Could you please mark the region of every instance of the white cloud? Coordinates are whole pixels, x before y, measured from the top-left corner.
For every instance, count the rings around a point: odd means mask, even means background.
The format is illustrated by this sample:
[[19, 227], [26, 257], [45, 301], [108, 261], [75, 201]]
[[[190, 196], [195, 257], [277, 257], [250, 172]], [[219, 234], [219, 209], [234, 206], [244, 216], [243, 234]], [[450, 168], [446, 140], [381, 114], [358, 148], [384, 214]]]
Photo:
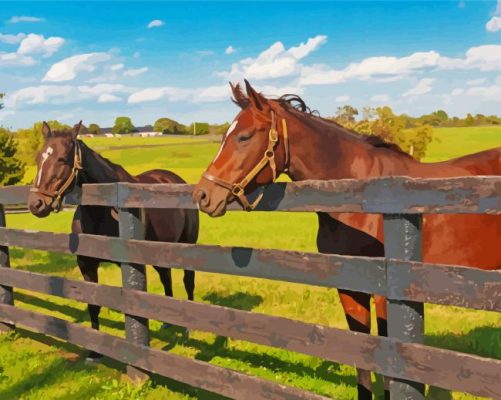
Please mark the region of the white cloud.
[[157, 20], [153, 20], [146, 26], [149, 28], [161, 27], [161, 26], [165, 25], [165, 22], [161, 20], [155, 19]]
[[78, 86], [78, 90], [82, 93], [97, 96], [104, 94], [121, 93], [125, 93], [132, 92], [132, 89], [122, 84], [117, 84], [101, 83], [94, 86]]
[[464, 58], [456, 58], [440, 57], [437, 64], [440, 69], [449, 70], [464, 70], [477, 69], [485, 72], [490, 71], [501, 70], [501, 45], [483, 45], [481, 46], [473, 47], [467, 50]]
[[112, 57], [106, 53], [88, 53], [74, 56], [64, 59], [57, 63], [53, 64], [44, 77], [42, 81], [47, 82], [57, 82], [74, 80], [78, 73], [83, 71], [88, 72], [95, 71], [97, 64], [107, 61]]
[[220, 86], [213, 86], [198, 90], [192, 91], [193, 101], [197, 103], [202, 102], [210, 102], [219, 101], [230, 98], [230, 92], [229, 85], [225, 84]]
[[351, 96], [345, 95], [340, 95], [342, 96], [338, 96], [335, 98], [335, 102], [336, 102], [340, 103], [349, 101], [350, 97]]
[[468, 80], [466, 83], [466, 85], [471, 86], [477, 86], [482, 84], [486, 82], [487, 79], [485, 78], [480, 78], [476, 79]]
[[127, 102], [132, 104], [153, 101], [164, 99], [171, 101], [185, 100], [189, 98], [192, 94], [193, 90], [188, 89], [184, 89], [173, 87], [160, 87], [156, 88], [147, 88], [134, 93], [130, 95]]
[[441, 70], [464, 70], [477, 69], [481, 71], [492, 71], [501, 70], [501, 45], [483, 45], [468, 49], [464, 58], [451, 58], [442, 56], [436, 51], [418, 52], [402, 58], [386, 56], [369, 57], [357, 63], [352, 63], [343, 69], [333, 69], [326, 65], [302, 66], [299, 82], [300, 85], [314, 85], [337, 84], [356, 79], [363, 80], [372, 79], [379, 82], [385, 82], [397, 80], [420, 71], [432, 69]]
[[492, 32], [496, 32], [500, 30], [501, 30], [501, 0], [498, 0], [496, 9], [491, 19], [486, 23], [486, 27], [487, 31]]
[[227, 47], [225, 51], [225, 54], [229, 55], [235, 53], [236, 51], [236, 49], [232, 46], [231, 45]]
[[8, 21], [11, 23], [31, 22], [40, 22], [44, 20], [45, 19], [41, 18], [30, 16], [14, 16]]
[[386, 94], [379, 94], [371, 97], [371, 101], [376, 102], [389, 102], [390, 100], [390, 96]]
[[327, 36], [321, 35], [317, 35], [316, 37], [308, 39], [308, 41], [297, 46], [286, 49], [282, 42], [278, 41], [260, 54], [255, 58], [247, 58], [242, 60], [238, 63], [233, 64], [229, 72], [219, 72], [218, 75], [230, 80], [239, 80], [245, 77], [249, 79], [253, 79], [257, 80], [284, 77], [299, 73], [301, 65], [297, 62], [312, 52], [319, 48], [327, 40]]
[[121, 64], [115, 64], [110, 67], [111, 70], [114, 71], [118, 71], [124, 68], [124, 64], [120, 63]]
[[135, 90], [122, 84], [98, 84], [93, 86], [51, 85], [43, 85], [24, 88], [8, 94], [5, 103], [10, 108], [15, 108], [20, 106], [38, 104], [44, 104], [48, 103], [55, 104], [62, 104], [71, 103], [94, 99], [101, 103], [123, 100], [115, 94], [120, 93], [130, 94]]
[[0, 66], [30, 66], [36, 64], [36, 62], [31, 56], [27, 56], [21, 55], [17, 53], [10, 53], [0, 52]]
[[402, 94], [403, 97], [416, 96], [428, 93], [432, 90], [432, 85], [435, 81], [435, 79], [429, 78], [424, 78], [420, 80], [419, 80], [417, 84], [412, 88]]
[[124, 72], [124, 76], [133, 77], [138, 76], [148, 71], [148, 68], [146, 67], [141, 67], [143, 68], [133, 69], [129, 69], [125, 71]]
[[45, 39], [43, 35], [30, 34], [23, 38], [17, 51], [20, 55], [37, 54], [41, 54], [45, 57], [49, 57], [59, 50], [60, 47], [64, 44], [65, 40], [60, 37], [50, 37]]
[[41, 104], [51, 102], [65, 102], [77, 100], [77, 92], [74, 87], [68, 85], [60, 86], [42, 85], [35, 87], [27, 87], [16, 91], [6, 97], [6, 106], [12, 108], [22, 104]]
[[483, 100], [491, 100], [501, 102], [501, 86], [497, 85], [493, 85], [489, 86], [478, 86], [467, 88], [466, 90], [461, 88], [454, 89], [451, 94], [453, 96], [471, 97], [475, 97], [479, 98]]
[[[194, 103], [206, 103], [223, 101], [227, 101], [231, 95], [229, 85], [225, 84], [224, 85], [196, 88], [162, 87], [143, 89], [132, 94], [128, 97], [128, 102], [133, 104], [137, 103], [148, 102], [163, 100], [174, 102], [179, 101]], [[267, 96], [278, 96], [287, 93], [293, 93], [302, 94], [302, 88], [295, 86], [286, 86], [278, 87], [270, 85], [255, 85], [256, 90], [263, 93]]]
[[427, 52], [418, 52], [402, 58], [385, 56], [371, 57], [364, 59], [358, 63], [351, 63], [345, 69], [339, 70], [331, 69], [325, 65], [305, 66], [301, 72], [300, 83], [304, 85], [311, 85], [334, 84], [341, 83], [353, 79], [369, 79], [373, 77], [392, 76], [406, 75], [418, 70], [435, 66], [440, 56], [437, 52], [433, 51]]
[[63, 38], [57, 37], [50, 37], [46, 40], [43, 35], [29, 34], [27, 36], [21, 33], [17, 35], [1, 35], [0, 41], [13, 43], [20, 39], [20, 43], [16, 52], [6, 53], [8, 52], [0, 52], [0, 66], [30, 66], [35, 64], [38, 62], [31, 56], [35, 54], [42, 54], [43, 57], [49, 57], [59, 50], [59, 49], [65, 42]]
[[25, 38], [27, 36], [23, 33], [19, 33], [14, 35], [12, 34], [1, 34], [0, 32], [0, 42], [8, 44], [17, 44], [21, 42], [21, 40]]
[[121, 100], [123, 99], [115, 95], [109, 94], [101, 94], [98, 99], [98, 103], [107, 103], [123, 101]]

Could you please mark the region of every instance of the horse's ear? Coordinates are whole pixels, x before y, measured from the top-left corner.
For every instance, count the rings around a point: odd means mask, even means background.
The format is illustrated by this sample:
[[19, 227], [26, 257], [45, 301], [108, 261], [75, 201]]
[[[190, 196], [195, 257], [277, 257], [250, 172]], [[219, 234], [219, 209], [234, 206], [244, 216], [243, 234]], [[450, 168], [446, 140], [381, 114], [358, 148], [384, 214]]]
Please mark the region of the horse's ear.
[[267, 99], [255, 90], [245, 78], [244, 80], [246, 87], [246, 89], [250, 104], [256, 108], [261, 111], [266, 111], [269, 107]]
[[73, 127], [72, 134], [73, 139], [76, 139], [81, 129], [82, 125], [82, 119], [80, 122]]
[[238, 105], [242, 109], [247, 107], [249, 104], [249, 100], [245, 95], [243, 92], [239, 83], [235, 84], [235, 85], [231, 82], [229, 82], [232, 91], [233, 99], [232, 99], [234, 103]]
[[46, 139], [52, 136], [51, 128], [50, 127], [47, 123], [48, 122], [43, 121], [42, 128], [42, 134], [45, 139]]

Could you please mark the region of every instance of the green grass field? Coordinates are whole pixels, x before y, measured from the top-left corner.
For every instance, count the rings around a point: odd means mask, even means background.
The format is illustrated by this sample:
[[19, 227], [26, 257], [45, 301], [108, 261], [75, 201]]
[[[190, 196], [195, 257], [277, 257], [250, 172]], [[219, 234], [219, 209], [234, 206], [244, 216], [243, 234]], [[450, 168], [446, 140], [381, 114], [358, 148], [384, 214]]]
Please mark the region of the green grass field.
[[[87, 365], [82, 360], [83, 350], [59, 341], [20, 329], [16, 333], [0, 336], [0, 399], [217, 399], [221, 397], [157, 376], [141, 387], [131, 385], [123, 374], [124, 366], [109, 359], [98, 365]], [[194, 332], [186, 339], [180, 327], [161, 331], [159, 321], [150, 321], [152, 346], [298, 387], [339, 399], [352, 399], [356, 396], [354, 368], [295, 353], [225, 338], [202, 332]], [[197, 277], [196, 300], [347, 329], [336, 291], [309, 286], [204, 273], [199, 273]], [[211, 219], [205, 215], [201, 216], [200, 243], [315, 251], [316, 215], [304, 213], [256, 213], [230, 213], [220, 219]], [[132, 174], [153, 168], [168, 168], [180, 174], [189, 182], [195, 182], [217, 151], [218, 143], [202, 138], [156, 138], [86, 139], [87, 143], [115, 162], [123, 163]], [[426, 344], [501, 359], [501, 316], [497, 313], [482, 312], [450, 307], [426, 305]], [[479, 150], [501, 146], [501, 128], [437, 129], [437, 134], [442, 140], [431, 145], [426, 161], [437, 161]], [[12, 267], [75, 279], [81, 279], [74, 257], [37, 251], [11, 249]], [[24, 291], [16, 291], [16, 302], [18, 306], [89, 325], [86, 307], [80, 303]], [[9, 227], [65, 232], [69, 231], [72, 212], [63, 212], [40, 221], [27, 214], [8, 214], [7, 223]], [[123, 336], [123, 315], [104, 308], [101, 314], [102, 331]], [[103, 265], [100, 271], [100, 282], [120, 286], [120, 269], [113, 265]], [[428, 397], [438, 399], [474, 399], [472, 396], [432, 388]], [[161, 287], [154, 270], [148, 268], [148, 291], [161, 294]], [[174, 271], [174, 295], [185, 299], [180, 271]], [[381, 381], [377, 378], [376, 387], [381, 395]], [[141, 142], [153, 146], [136, 149]]]

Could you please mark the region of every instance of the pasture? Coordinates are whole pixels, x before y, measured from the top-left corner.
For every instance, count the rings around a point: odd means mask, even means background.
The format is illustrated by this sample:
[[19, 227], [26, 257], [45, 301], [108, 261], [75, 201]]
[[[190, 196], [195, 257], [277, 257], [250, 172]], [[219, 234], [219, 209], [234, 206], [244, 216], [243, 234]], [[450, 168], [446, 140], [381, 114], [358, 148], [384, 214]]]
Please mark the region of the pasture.
[[[49, 399], [83, 398], [110, 399], [213, 399], [220, 397], [161, 378], [156, 377], [142, 387], [134, 387], [123, 378], [120, 365], [111, 361], [96, 365], [86, 365], [79, 356], [81, 351], [67, 344], [19, 330], [15, 333], [0, 337], [0, 398]], [[292, 385], [340, 399], [352, 399], [355, 395], [355, 380], [353, 368], [297, 354], [195, 331], [187, 338], [180, 327], [160, 331], [160, 323], [151, 321], [152, 346]], [[199, 272], [197, 279], [196, 300], [338, 327], [347, 328], [335, 290]], [[315, 251], [316, 216], [310, 214], [260, 213], [230, 213], [221, 219], [211, 219], [205, 215], [201, 216], [200, 243]], [[132, 174], [154, 168], [166, 168], [177, 172], [189, 182], [195, 182], [217, 151], [218, 143], [204, 138], [155, 138], [85, 139], [87, 143], [111, 160], [123, 164]], [[439, 306], [426, 306], [426, 344], [497, 358], [501, 358], [501, 318], [498, 314]], [[432, 143], [427, 161], [436, 161], [501, 145], [501, 128], [445, 128], [435, 130], [441, 141]], [[74, 257], [12, 248], [12, 267], [38, 272], [45, 272], [75, 279], [81, 279]], [[16, 295], [17, 305], [45, 313], [49, 309], [52, 315], [74, 321], [88, 321], [85, 306], [68, 300], [18, 291]], [[65, 232], [69, 231], [72, 212], [64, 212], [42, 220], [24, 214], [8, 215], [8, 227]], [[102, 330], [123, 336], [123, 314], [104, 309], [101, 315]], [[100, 282], [120, 286], [120, 269], [110, 264], [100, 270]], [[161, 293], [161, 287], [154, 270], [148, 270], [149, 292]], [[184, 297], [181, 273], [174, 271], [174, 295]], [[469, 399], [473, 396], [434, 391], [434, 398]], [[136, 147], [143, 142], [146, 147]]]

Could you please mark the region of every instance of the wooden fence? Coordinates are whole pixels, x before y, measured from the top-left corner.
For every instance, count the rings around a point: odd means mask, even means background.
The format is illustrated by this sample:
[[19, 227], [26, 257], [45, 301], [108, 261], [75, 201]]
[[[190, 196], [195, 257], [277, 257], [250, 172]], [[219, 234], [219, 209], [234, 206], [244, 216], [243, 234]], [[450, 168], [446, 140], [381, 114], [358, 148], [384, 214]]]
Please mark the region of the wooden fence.
[[[258, 210], [383, 213], [385, 220], [385, 258], [354, 257], [290, 251], [142, 241], [136, 208], [194, 208], [191, 198], [192, 185], [157, 185], [125, 184], [85, 185], [82, 193], [73, 193], [65, 200], [70, 204], [114, 206], [119, 209], [120, 237], [115, 238], [84, 234], [67, 234], [6, 229], [4, 213], [0, 212], [0, 317], [4, 330], [17, 325], [59, 338], [126, 363], [131, 377], [143, 377], [146, 371], [160, 374], [184, 383], [236, 399], [322, 399], [322, 396], [149, 347], [148, 318], [233, 338], [303, 353], [377, 372], [390, 377], [392, 398], [423, 399], [424, 384], [495, 398], [501, 397], [501, 361], [423, 345], [423, 303], [451, 305], [495, 312], [501, 312], [501, 271], [486, 271], [456, 266], [425, 264], [421, 262], [421, 229], [423, 213], [480, 213], [501, 214], [501, 177], [473, 177], [418, 180], [398, 177], [371, 180], [309, 181], [269, 186]], [[380, 337], [282, 318], [146, 293], [144, 264], [188, 269], [293, 282], [379, 294], [388, 296], [388, 337]], [[121, 262], [123, 287], [115, 287], [18, 270], [9, 269], [9, 246], [97, 257]], [[13, 287], [108, 307], [126, 314], [126, 335], [123, 339], [50, 316], [14, 307]], [[0, 205], [26, 202], [28, 187], [7, 187], [0, 190]]]

